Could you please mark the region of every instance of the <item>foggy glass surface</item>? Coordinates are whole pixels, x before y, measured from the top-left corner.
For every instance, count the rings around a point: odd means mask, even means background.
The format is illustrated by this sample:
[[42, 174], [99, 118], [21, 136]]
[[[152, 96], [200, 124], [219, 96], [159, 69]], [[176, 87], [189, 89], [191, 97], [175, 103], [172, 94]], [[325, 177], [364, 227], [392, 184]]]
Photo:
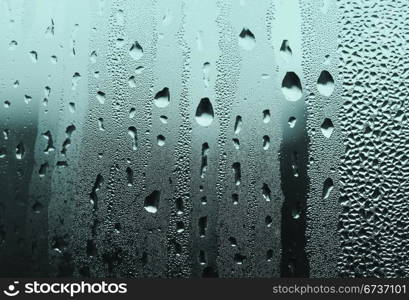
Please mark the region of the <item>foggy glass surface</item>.
[[102, 0], [41, 1], [0, 0], [0, 252], [0, 276], [149, 277], [382, 277], [405, 277], [409, 276], [408, 187], [406, 177], [408, 170], [407, 72], [409, 28], [405, 24], [409, 6], [405, 1], [315, 0]]

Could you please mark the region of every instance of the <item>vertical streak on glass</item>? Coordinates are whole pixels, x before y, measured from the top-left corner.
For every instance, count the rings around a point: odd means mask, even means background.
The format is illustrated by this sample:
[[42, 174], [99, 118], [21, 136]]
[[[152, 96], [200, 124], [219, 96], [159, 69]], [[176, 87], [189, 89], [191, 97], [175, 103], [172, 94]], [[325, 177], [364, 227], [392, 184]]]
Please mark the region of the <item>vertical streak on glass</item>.
[[[175, 103], [173, 104], [176, 110], [169, 117], [174, 117], [178, 116], [178, 124], [175, 129], [174, 136], [177, 140], [174, 152], [174, 158], [175, 164], [172, 175], [175, 181], [175, 183], [172, 197], [170, 217], [167, 233], [168, 260], [167, 261], [167, 275], [170, 277], [189, 277], [191, 272], [191, 253], [188, 229], [181, 232], [177, 232], [177, 222], [183, 222], [186, 229], [190, 228], [190, 214], [192, 205], [190, 191], [191, 172], [190, 168], [191, 146], [191, 142], [192, 136], [191, 131], [192, 125], [191, 110], [192, 112], [189, 87], [190, 83], [191, 61], [191, 50], [188, 42], [186, 38], [186, 5], [185, 1], [180, 1], [176, 9], [180, 12], [180, 22], [175, 37], [181, 58], [178, 63], [181, 68], [178, 82]], [[182, 214], [178, 214], [178, 208], [176, 203], [182, 203], [183, 209]]]
[[[38, 108], [35, 100], [25, 103], [22, 89], [15, 89], [12, 84], [17, 78], [30, 77], [35, 79], [26, 84], [25, 88], [30, 91], [41, 81], [36, 75], [36, 69], [27, 54], [30, 50], [24, 47], [23, 38], [28, 32], [30, 37], [34, 36], [35, 28], [39, 28], [39, 23], [33, 14], [33, 5], [24, 5], [23, 1], [9, 2], [2, 1], [0, 5], [1, 27], [1, 41], [0, 54], [2, 58], [0, 83], [1, 85], [0, 94], [3, 106], [4, 101], [10, 101], [10, 106], [7, 110], [3, 107], [0, 111], [1, 131], [8, 130], [9, 134], [7, 141], [2, 137], [0, 147], [5, 155], [1, 160], [0, 167], [1, 176], [0, 185], [1, 194], [0, 205], [0, 276], [27, 276], [32, 275], [31, 244], [27, 237], [30, 227], [27, 215], [30, 203], [29, 184], [35, 162], [34, 152], [35, 138], [37, 134], [37, 128]], [[20, 47], [9, 47], [12, 40], [21, 42]], [[30, 28], [23, 32], [22, 29], [27, 23], [32, 22]], [[35, 43], [35, 39], [28, 38], [29, 42]], [[18, 144], [21, 155], [17, 155]], [[36, 89], [34, 95], [38, 96]]]
[[216, 63], [217, 74], [216, 83], [216, 102], [217, 104], [215, 112], [220, 125], [220, 132], [217, 143], [219, 150], [219, 166], [216, 185], [217, 191], [217, 199], [219, 207], [218, 224], [219, 246], [217, 263], [218, 274], [213, 274], [222, 277], [230, 276], [231, 271], [228, 266], [231, 264], [231, 254], [230, 247], [227, 243], [229, 236], [225, 228], [230, 218], [229, 207], [231, 206], [230, 195], [226, 190], [226, 186], [231, 176], [227, 176], [231, 171], [231, 167], [226, 152], [229, 146], [231, 123], [231, 110], [232, 102], [236, 100], [237, 79], [238, 81], [240, 63], [237, 46], [233, 41], [237, 39], [236, 33], [230, 22], [231, 14], [231, 2], [221, 0], [216, 3], [219, 8], [219, 14], [216, 20], [219, 32], [219, 47], [221, 53]]
[[[275, 35], [276, 56], [282, 58], [279, 62], [279, 84], [283, 84], [283, 96], [281, 97], [283, 105], [282, 124], [284, 130], [280, 153], [281, 165], [281, 184], [285, 200], [282, 209], [281, 239], [282, 243], [281, 276], [290, 277], [309, 277], [309, 266], [305, 250], [306, 240], [305, 234], [306, 224], [306, 203], [309, 181], [307, 174], [308, 148], [308, 138], [306, 126], [306, 107], [304, 94], [300, 93], [304, 83], [304, 78], [301, 66], [302, 59], [301, 34], [301, 11], [297, 0], [290, 1], [279, 1], [276, 6], [277, 12], [276, 22], [272, 30]], [[287, 60], [284, 54], [290, 54], [286, 47], [283, 54], [282, 49], [286, 39], [291, 47], [291, 58]], [[291, 128], [288, 123], [289, 117], [295, 117], [297, 121], [295, 126]], [[289, 94], [286, 88], [290, 87]]]
[[[308, 113], [307, 123], [310, 140], [308, 174], [311, 179], [308, 199], [307, 228], [307, 251], [309, 256], [311, 277], [337, 277], [336, 265], [339, 254], [339, 235], [337, 231], [338, 219], [340, 210], [338, 202], [339, 194], [338, 189], [340, 160], [343, 149], [338, 117], [341, 105], [340, 85], [337, 67], [338, 62], [337, 43], [337, 35], [339, 31], [338, 20], [338, 14], [336, 8], [335, 0], [327, 0], [323, 6], [321, 1], [302, 2], [303, 32], [303, 68], [305, 76], [305, 90]], [[331, 75], [335, 81], [332, 93], [322, 93], [316, 85], [323, 71]], [[322, 126], [325, 120], [330, 120], [334, 127], [333, 132], [322, 132]], [[327, 186], [325, 182], [331, 182], [332, 186]], [[330, 87], [331, 82], [327, 82], [327, 87]]]

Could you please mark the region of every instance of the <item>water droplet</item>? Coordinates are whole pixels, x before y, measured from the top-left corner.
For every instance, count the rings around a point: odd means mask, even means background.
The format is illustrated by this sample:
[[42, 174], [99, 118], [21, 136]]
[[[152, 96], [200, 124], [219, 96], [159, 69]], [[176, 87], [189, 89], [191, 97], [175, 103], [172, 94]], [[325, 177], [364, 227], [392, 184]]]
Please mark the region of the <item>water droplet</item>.
[[165, 143], [166, 138], [162, 135], [158, 135], [157, 138], [157, 142], [158, 146], [162, 147], [163, 145], [164, 147]]
[[70, 102], [69, 105], [69, 109], [71, 113], [75, 113], [75, 109], [76, 111], [75, 107], [75, 103], [74, 102]]
[[332, 119], [326, 118], [325, 119], [322, 124], [321, 127], [322, 134], [327, 138], [330, 138], [333, 132], [334, 128], [334, 126], [331, 120]]
[[271, 227], [272, 225], [272, 221], [273, 221], [271, 216], [268, 215], [267, 217], [266, 215], [265, 222], [267, 226], [267, 227]]
[[239, 195], [236, 193], [234, 193], [231, 195], [232, 199], [233, 205], [238, 205], [239, 201]]
[[232, 237], [228, 237], [230, 238], [228, 239], [230, 243], [231, 247], [237, 247], [237, 242], [236, 238]]
[[168, 106], [170, 102], [170, 96], [169, 89], [166, 87], [164, 88], [158, 92], [156, 94], [154, 98], [154, 104], [159, 108], [164, 108]]
[[25, 95], [24, 97], [24, 101], [27, 105], [30, 101], [31, 103], [32, 97], [28, 95], [27, 95]]
[[235, 138], [232, 139], [232, 140], [234, 148], [237, 150], [241, 149], [240, 148], [240, 144], [239, 139]]
[[134, 174], [133, 170], [129, 167], [127, 167], [126, 170], [127, 184], [128, 186], [132, 186], [133, 184], [133, 174]]
[[296, 119], [295, 117], [291, 117], [288, 119], [288, 123], [290, 128], [294, 128], [296, 124]]
[[203, 65], [203, 77], [204, 85], [206, 88], [209, 87], [209, 83], [210, 79], [209, 77], [210, 69], [210, 64], [209, 62], [205, 62]]
[[253, 49], [255, 47], [256, 41], [254, 34], [248, 29], [244, 27], [239, 35], [238, 44], [245, 50], [249, 51]]
[[137, 140], [137, 130], [134, 126], [130, 126], [128, 129], [128, 133], [132, 140], [132, 148], [133, 150], [137, 150], [138, 141]]
[[200, 217], [198, 221], [199, 231], [200, 236], [201, 238], [205, 237], [207, 228], [207, 216], [202, 216], [204, 217]]
[[232, 168], [234, 175], [234, 181], [236, 185], [240, 185], [241, 181], [241, 166], [239, 162], [236, 162], [232, 164]]
[[269, 202], [270, 200], [271, 202], [271, 191], [269, 187], [266, 183], [263, 183], [262, 188], [262, 194], [264, 199]]
[[289, 61], [292, 55], [292, 51], [290, 47], [289, 42], [288, 40], [283, 40], [283, 41], [280, 48], [280, 53], [284, 60]]
[[209, 98], [202, 98], [199, 103], [197, 108], [196, 111], [195, 117], [198, 124], [205, 127], [210, 126], [213, 121], [214, 117], [213, 107], [211, 102], [210, 102]]
[[104, 119], [102, 118], [98, 118], [98, 124], [99, 130], [103, 131], [105, 130], [104, 125]]
[[143, 50], [140, 44], [136, 41], [132, 44], [132, 45], [129, 51], [129, 53], [133, 60], [137, 61], [138, 60], [142, 58], [143, 54]]
[[48, 162], [43, 163], [40, 167], [39, 172], [39, 177], [44, 177], [46, 174], [46, 172], [49, 166]]
[[163, 115], [161, 115], [160, 118], [161, 123], [166, 124], [168, 123], [168, 117]]
[[130, 119], [134, 118], [134, 117], [136, 113], [136, 109], [135, 108], [131, 108], [129, 112], [129, 118], [132, 118]]
[[263, 149], [266, 150], [269, 148], [270, 144], [270, 140], [269, 136], [265, 135], [264, 137], [263, 135]]
[[208, 143], [203, 143], [202, 148], [202, 156], [201, 163], [200, 174], [201, 178], [204, 178], [205, 174], [207, 170], [208, 164], [208, 159], [209, 147]]
[[19, 160], [23, 159], [23, 158], [25, 154], [25, 148], [23, 143], [19, 143], [16, 147], [16, 158]]
[[93, 65], [94, 64], [97, 62], [97, 53], [96, 51], [92, 51], [90, 55], [90, 61]]
[[[75, 72], [72, 78], [72, 90], [76, 90], [76, 88], [80, 79], [81, 79], [81, 77], [80, 73], [76, 72]], [[47, 95], [46, 97], [48, 97]]]
[[17, 41], [13, 40], [9, 43], [9, 50], [15, 50], [15, 48], [16, 48], [18, 44]]
[[236, 116], [236, 118], [234, 128], [234, 132], [235, 134], [239, 134], [240, 130], [241, 132], [242, 126], [242, 117], [240, 115]]
[[36, 51], [30, 51], [29, 54], [32, 62], [35, 63], [36, 63], [38, 59], [38, 55]]
[[141, 74], [144, 70], [145, 68], [143, 66], [139, 66], [135, 69], [135, 73], [137, 74]]
[[234, 257], [234, 261], [237, 263], [235, 264], [242, 265], [244, 261], [247, 257], [238, 253], [239, 254], [235, 254]]
[[333, 180], [331, 178], [327, 178], [324, 182], [323, 186], [322, 197], [323, 199], [327, 199], [330, 195], [332, 190], [333, 190], [334, 186]]
[[268, 123], [271, 119], [270, 110], [267, 109], [263, 111], [263, 121], [264, 123]]
[[160, 191], [156, 190], [155, 190], [145, 198], [144, 204], [144, 208], [147, 212], [152, 213], [156, 213], [158, 209], [160, 198]]
[[184, 222], [182, 221], [177, 221], [176, 224], [176, 230], [179, 234], [180, 233], [184, 232], [185, 228]]
[[324, 70], [325, 71], [322, 71], [318, 79], [317, 84], [317, 88], [320, 94], [326, 97], [330, 97], [334, 90], [334, 80], [332, 76], [328, 71]]
[[132, 77], [129, 77], [128, 81], [128, 85], [132, 88], [135, 88], [136, 86], [136, 81], [134, 76], [130, 76]]
[[98, 91], [96, 97], [100, 104], [104, 104], [105, 102], [105, 100], [106, 96], [104, 92], [100, 91]]
[[300, 80], [298, 76], [295, 72], [287, 72], [282, 82], [282, 91], [284, 95], [288, 101], [298, 101], [302, 96], [302, 88]]

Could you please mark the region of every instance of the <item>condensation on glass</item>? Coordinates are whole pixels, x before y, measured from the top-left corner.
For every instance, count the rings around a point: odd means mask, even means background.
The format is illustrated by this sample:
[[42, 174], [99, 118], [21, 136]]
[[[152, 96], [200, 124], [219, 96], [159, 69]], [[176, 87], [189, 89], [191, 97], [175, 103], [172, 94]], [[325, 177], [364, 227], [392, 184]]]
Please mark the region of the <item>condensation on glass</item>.
[[343, 276], [400, 277], [409, 275], [408, 237], [407, 130], [407, 71], [409, 27], [404, 23], [409, 7], [405, 1], [315, 0], [179, 0], [11, 1], [0, 1], [0, 276], [155, 277], [328, 277]]

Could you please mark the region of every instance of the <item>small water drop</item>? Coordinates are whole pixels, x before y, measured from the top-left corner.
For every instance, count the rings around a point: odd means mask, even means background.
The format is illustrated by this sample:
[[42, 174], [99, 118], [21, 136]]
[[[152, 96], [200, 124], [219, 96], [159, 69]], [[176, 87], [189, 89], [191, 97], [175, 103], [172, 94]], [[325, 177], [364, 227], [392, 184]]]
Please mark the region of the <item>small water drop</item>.
[[16, 147], [16, 158], [19, 160], [23, 159], [25, 154], [25, 148], [23, 143], [19, 143]]
[[134, 118], [134, 117], [136, 113], [136, 109], [135, 108], [131, 108], [129, 112], [129, 118], [132, 118], [130, 119]]
[[18, 44], [17, 41], [13, 40], [9, 43], [9, 50], [15, 50], [15, 48], [16, 48]]
[[158, 209], [160, 200], [160, 191], [156, 190], [155, 190], [145, 198], [144, 204], [144, 208], [147, 212], [152, 213], [156, 213]]
[[236, 118], [234, 128], [234, 132], [235, 134], [239, 134], [240, 130], [241, 132], [242, 126], [242, 122], [243, 124], [242, 117], [240, 115], [236, 116]]
[[320, 94], [326, 97], [330, 97], [333, 92], [335, 87], [334, 82], [334, 80], [332, 76], [328, 71], [324, 70], [325, 71], [322, 71], [317, 81], [317, 88]]
[[232, 168], [234, 175], [234, 180], [236, 186], [240, 185], [241, 181], [241, 166], [239, 162], [236, 162], [232, 164]]
[[232, 201], [233, 205], [238, 205], [239, 201], [239, 195], [236, 193], [234, 193], [230, 196], [232, 197]]
[[134, 76], [130, 76], [128, 80], [128, 84], [131, 88], [135, 88], [136, 86], [136, 81]]
[[330, 118], [325, 118], [321, 126], [321, 130], [323, 135], [327, 138], [330, 138], [333, 132], [334, 128], [334, 126]]
[[98, 124], [99, 130], [103, 131], [105, 130], [104, 125], [104, 119], [102, 118], [98, 118]]
[[100, 104], [104, 104], [105, 102], [106, 96], [104, 92], [100, 91], [98, 91], [96, 97], [97, 99]]
[[330, 195], [332, 190], [333, 190], [334, 186], [333, 180], [331, 178], [327, 178], [324, 182], [323, 186], [322, 197], [323, 199], [327, 199]]
[[294, 128], [296, 124], [296, 118], [292, 116], [288, 119], [288, 123], [290, 128]]
[[165, 143], [166, 138], [162, 135], [158, 135], [157, 138], [157, 142], [158, 146], [162, 147], [163, 145], [164, 147]]
[[262, 194], [264, 199], [269, 202], [270, 200], [271, 202], [271, 191], [269, 187], [266, 183], [263, 183], [262, 188]]
[[263, 148], [264, 150], [268, 150], [268, 149], [270, 145], [270, 140], [269, 136], [265, 135], [264, 137], [263, 135]]
[[133, 60], [137, 61], [138, 60], [142, 58], [143, 54], [143, 50], [140, 44], [136, 41], [132, 44], [132, 45], [129, 51], [129, 53]]
[[232, 139], [232, 140], [234, 148], [237, 150], [241, 149], [240, 148], [240, 144], [239, 139], [235, 138]]
[[133, 150], [137, 150], [138, 143], [137, 136], [137, 130], [134, 126], [130, 126], [128, 129], [128, 133], [132, 140], [132, 148]]
[[200, 217], [198, 221], [199, 231], [200, 236], [201, 238], [205, 237], [207, 228], [207, 216], [202, 216], [204, 217]]
[[292, 51], [290, 47], [289, 42], [288, 40], [283, 40], [283, 41], [280, 48], [280, 53], [284, 60], [289, 61], [292, 55]]
[[97, 53], [96, 51], [92, 51], [90, 55], [90, 61], [93, 65], [94, 64], [97, 62]]
[[32, 62], [35, 63], [36, 63], [38, 59], [38, 55], [36, 51], [30, 51], [29, 54]]
[[161, 123], [166, 124], [168, 123], [168, 117], [164, 115], [161, 115], [160, 118]]
[[270, 110], [267, 109], [263, 111], [263, 122], [266, 123], [270, 122], [271, 119]]

